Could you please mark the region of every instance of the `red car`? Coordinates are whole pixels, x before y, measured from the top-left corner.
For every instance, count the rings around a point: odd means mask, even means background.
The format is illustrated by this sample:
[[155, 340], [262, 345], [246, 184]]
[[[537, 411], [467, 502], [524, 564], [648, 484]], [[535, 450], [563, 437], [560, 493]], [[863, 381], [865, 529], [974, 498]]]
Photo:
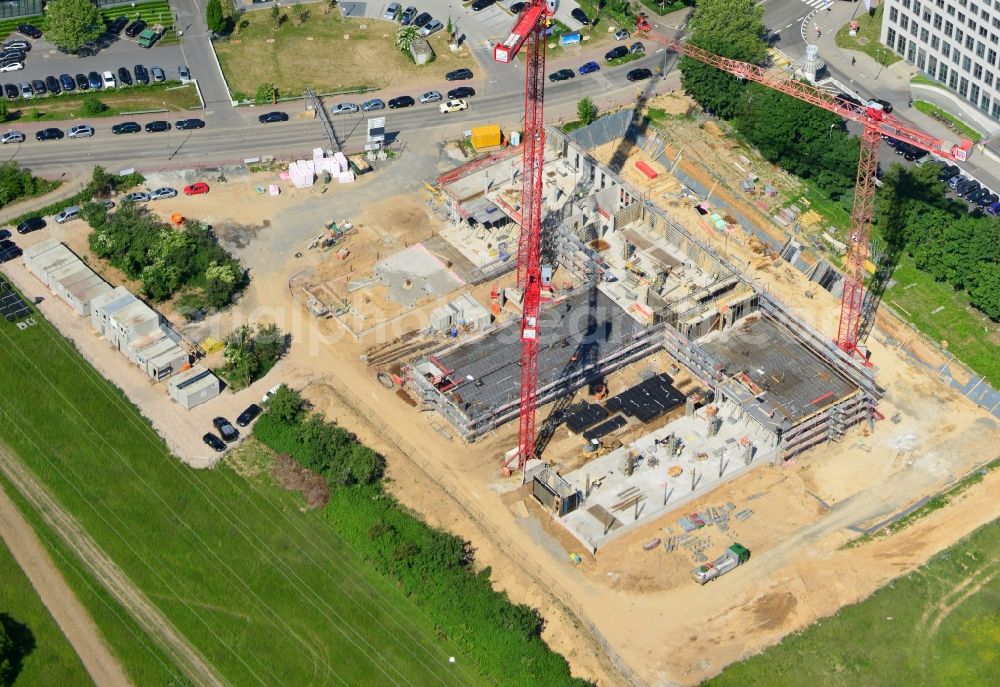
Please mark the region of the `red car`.
[[203, 182], [198, 182], [185, 187], [183, 191], [185, 195], [197, 195], [209, 193], [209, 186]]

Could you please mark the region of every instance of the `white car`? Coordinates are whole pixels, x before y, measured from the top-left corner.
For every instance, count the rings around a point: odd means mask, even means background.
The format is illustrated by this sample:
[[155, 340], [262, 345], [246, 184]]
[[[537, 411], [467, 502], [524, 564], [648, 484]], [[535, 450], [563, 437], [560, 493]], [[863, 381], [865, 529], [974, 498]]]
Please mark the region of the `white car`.
[[454, 100], [450, 100], [445, 103], [442, 103], [439, 107], [441, 113], [448, 113], [461, 111], [468, 109], [468, 104], [465, 100], [459, 99]]
[[4, 144], [13, 143], [20, 143], [25, 141], [26, 137], [24, 133], [16, 131], [8, 131], [0, 135], [0, 143]]
[[150, 198], [149, 194], [145, 192], [133, 192], [128, 194], [124, 197], [124, 201], [129, 201], [135, 203], [141, 203], [148, 202]]
[[434, 19], [419, 29], [418, 33], [422, 37], [427, 37], [443, 29], [444, 25], [440, 20]]
[[400, 8], [400, 4], [397, 2], [391, 2], [388, 6], [382, 16], [383, 20], [394, 21], [395, 20]]
[[430, 103], [442, 101], [443, 97], [440, 92], [436, 91], [429, 91], [420, 96], [420, 103]]
[[615, 33], [614, 37], [616, 41], [628, 40], [630, 37], [630, 32], [625, 28], [619, 30]]
[[179, 194], [176, 189], [168, 187], [165, 187], [154, 190], [150, 195], [150, 200], [166, 199], [175, 197]]
[[261, 405], [267, 405], [280, 388], [281, 384], [276, 385], [267, 391], [263, 396], [261, 400]]
[[8, 72], [20, 70], [24, 69], [24, 63], [20, 62], [12, 62], [4, 64], [0, 64], [0, 72]]
[[103, 89], [107, 89], [116, 88], [117, 84], [116, 79], [114, 75], [111, 71], [104, 71], [102, 75], [102, 85]]
[[89, 125], [83, 124], [85, 125], [77, 125], [69, 128], [67, 134], [70, 139], [80, 138], [85, 138], [93, 136], [95, 133], [95, 129]]
[[332, 110], [332, 114], [336, 115], [345, 114], [351, 114], [359, 112], [360, 109], [358, 105], [353, 103], [340, 103]]
[[57, 223], [61, 224], [78, 218], [80, 214], [81, 210], [79, 206], [70, 206], [56, 214], [54, 218]]

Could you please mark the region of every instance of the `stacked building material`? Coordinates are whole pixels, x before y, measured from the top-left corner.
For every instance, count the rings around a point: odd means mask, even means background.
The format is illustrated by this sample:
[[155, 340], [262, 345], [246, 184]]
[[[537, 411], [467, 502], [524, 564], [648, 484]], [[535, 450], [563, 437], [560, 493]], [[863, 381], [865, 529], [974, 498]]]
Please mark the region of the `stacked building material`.
[[565, 423], [569, 431], [574, 434], [579, 434], [596, 423], [608, 417], [608, 412], [601, 406], [593, 403], [583, 402], [570, 407]]
[[665, 373], [661, 373], [634, 386], [608, 400], [605, 406], [609, 413], [621, 412], [628, 416], [633, 417], [644, 423], [648, 423], [677, 407], [685, 404], [685, 395], [672, 386], [670, 376]]

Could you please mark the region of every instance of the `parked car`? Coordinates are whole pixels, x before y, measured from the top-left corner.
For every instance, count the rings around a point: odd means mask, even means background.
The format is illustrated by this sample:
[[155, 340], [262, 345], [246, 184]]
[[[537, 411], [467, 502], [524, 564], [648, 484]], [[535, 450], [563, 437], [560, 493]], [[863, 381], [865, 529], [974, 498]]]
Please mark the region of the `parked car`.
[[1000, 201], [1000, 196], [995, 193], [989, 192], [977, 201], [977, 205], [982, 208], [986, 208], [996, 202]]
[[883, 99], [875, 98], [874, 97], [873, 102], [877, 103], [882, 106], [883, 111], [888, 114], [893, 112], [893, 107], [891, 103]]
[[33, 39], [40, 39], [43, 35], [41, 31], [33, 25], [26, 23], [22, 23], [15, 28], [16, 32]]
[[165, 132], [171, 130], [171, 125], [166, 120], [155, 120], [147, 123], [145, 126], [145, 131], [151, 133]]
[[0, 229], [0, 240], [3, 240], [10, 239], [12, 235], [11, 232], [5, 229]]
[[904, 153], [904, 159], [908, 161], [915, 161], [919, 162], [928, 156], [928, 152], [915, 146], [910, 145], [908, 151]]
[[584, 64], [579, 68], [579, 72], [581, 75], [593, 73], [599, 71], [600, 67], [598, 63], [593, 61], [591, 61]]
[[72, 139], [79, 138], [87, 138], [91, 137], [95, 134], [95, 130], [92, 126], [85, 124], [76, 125], [68, 129], [67, 136]]
[[22, 70], [24, 67], [24, 62], [14, 62], [0, 63], [0, 73], [5, 72], [10, 72]]
[[225, 443], [217, 436], [210, 432], [203, 435], [202, 439], [205, 444], [217, 452], [223, 452], [226, 448]]
[[21, 143], [25, 141], [26, 137], [23, 132], [15, 131], [8, 131], [0, 135], [0, 144]]
[[3, 49], [0, 53], [0, 62], [8, 62], [19, 61], [24, 62], [27, 56], [25, 51], [17, 49]]
[[427, 37], [443, 29], [444, 25], [440, 20], [434, 19], [419, 29], [418, 34], [422, 37]]
[[632, 82], [648, 79], [652, 77], [652, 73], [650, 69], [646, 68], [638, 68], [628, 72], [626, 76], [627, 79]]
[[631, 36], [630, 32], [626, 29], [623, 28], [618, 30], [615, 34], [614, 37], [616, 41], [628, 40]]
[[863, 106], [865, 105], [858, 99], [848, 94], [840, 93], [834, 95], [834, 98], [839, 101], [844, 105]]
[[385, 11], [382, 16], [382, 19], [389, 21], [395, 21], [397, 15], [400, 10], [400, 4], [397, 2], [391, 2], [387, 7]]
[[472, 79], [474, 75], [471, 69], [467, 68], [461, 68], [447, 73], [445, 77], [447, 81], [456, 81]]
[[102, 77], [103, 89], [116, 88], [117, 84], [114, 74], [110, 71], [104, 71]]
[[474, 0], [471, 6], [471, 9], [476, 12], [480, 11], [489, 7], [495, 4], [496, 0]]
[[289, 115], [284, 112], [272, 112], [263, 114], [258, 117], [258, 121], [263, 124], [279, 122], [284, 122], [289, 120]]
[[937, 177], [939, 181], [946, 182], [955, 176], [959, 174], [959, 168], [954, 165], [946, 165], [941, 171]]
[[108, 26], [108, 33], [115, 35], [120, 35], [123, 29], [128, 25], [129, 21], [127, 16], [119, 16], [112, 21]]
[[236, 418], [236, 424], [241, 427], [247, 427], [253, 420], [259, 416], [262, 411], [261, 407], [256, 404], [251, 404]]
[[465, 86], [462, 86], [449, 91], [447, 95], [449, 100], [462, 99], [475, 96], [476, 92], [474, 88]]
[[992, 216], [1000, 215], [1000, 202], [994, 202], [985, 208], [986, 213]]
[[137, 133], [141, 132], [141, 127], [139, 123], [132, 121], [117, 124], [112, 126], [111, 130], [113, 134], [118, 135]]
[[60, 86], [61, 86], [63, 91], [66, 92], [74, 91], [76, 88], [76, 83], [71, 75], [65, 74], [61, 74], [58, 78]]
[[411, 23], [414, 26], [420, 28], [433, 20], [432, 15], [426, 12], [422, 12], [415, 17]]
[[25, 81], [19, 84], [21, 98], [25, 99], [29, 99], [33, 98], [34, 92], [31, 84]]
[[468, 105], [465, 100], [457, 99], [450, 99], [449, 101], [440, 104], [439, 108], [441, 113], [449, 113], [456, 112], [468, 109]]
[[20, 50], [26, 52], [30, 52], [32, 48], [31, 42], [21, 39], [9, 39], [2, 44], [2, 48], [5, 50]]
[[12, 83], [8, 83], [4, 85], [4, 92], [5, 96], [9, 99], [15, 99], [19, 96], [19, 91], [17, 85]]
[[186, 65], [179, 65], [178, 68], [178, 75], [179, 79], [182, 83], [186, 83], [191, 81], [192, 79], [190, 71]]
[[36, 132], [36, 141], [60, 140], [65, 136], [64, 132], [60, 129], [52, 127], [40, 130], [41, 131]]
[[615, 59], [624, 57], [628, 55], [628, 48], [625, 46], [618, 46], [608, 51], [605, 55], [605, 60], [609, 62]]
[[356, 103], [340, 103], [334, 107], [331, 111], [333, 115], [348, 114], [353, 114], [358, 112], [360, 108]]
[[441, 101], [443, 97], [441, 93], [437, 91], [430, 91], [421, 95], [420, 102], [425, 104], [430, 103]]
[[396, 109], [410, 107], [415, 105], [415, 100], [409, 96], [402, 96], [388, 100], [388, 109]]
[[152, 77], [152, 81], [157, 83], [165, 81], [165, 74], [163, 69], [158, 66], [153, 66], [150, 71]]
[[978, 201], [982, 198], [989, 197], [990, 193], [989, 189], [981, 187], [966, 194], [965, 199], [969, 204], [978, 205]]
[[261, 404], [266, 406], [279, 390], [282, 385], [278, 384], [269, 389], [262, 397]]
[[22, 256], [23, 254], [23, 250], [12, 241], [8, 240], [0, 240], [0, 263], [4, 263]]
[[135, 80], [136, 83], [146, 85], [150, 83], [149, 71], [142, 65], [140, 64], [135, 66], [133, 71]]
[[521, 13], [527, 5], [527, 2], [516, 2], [508, 7], [510, 12], [516, 15]]
[[125, 86], [129, 86], [133, 84], [132, 76], [129, 70], [124, 67], [120, 67], [117, 72], [118, 78], [119, 83]]
[[114, 201], [107, 199], [99, 200], [93, 201], [97, 204], [103, 206], [107, 210], [112, 210], [115, 206]]
[[571, 17], [583, 25], [589, 25], [590, 21], [587, 15], [581, 8], [577, 7], [571, 11]]
[[217, 417], [213, 419], [213, 426], [218, 430], [224, 441], [228, 443], [236, 440], [239, 436], [239, 432], [228, 420], [223, 417]]
[[91, 89], [100, 90], [103, 86], [103, 82], [100, 74], [95, 71], [90, 71], [87, 76], [87, 80]]
[[87, 76], [81, 73], [75, 75], [76, 86], [80, 91], [89, 90], [90, 86], [90, 83]]
[[630, 46], [629, 52], [632, 54], [645, 54], [645, 45], [641, 42], [637, 41]]
[[195, 183], [184, 187], [183, 191], [185, 195], [197, 195], [206, 194], [210, 191], [208, 184], [204, 182], [197, 182]]
[[384, 101], [378, 98], [374, 98], [364, 102], [361, 106], [362, 111], [369, 112], [381, 110], [385, 109], [385, 105]]
[[178, 130], [183, 130], [200, 129], [205, 127], [205, 123], [203, 120], [195, 118], [191, 118], [189, 119], [178, 120], [175, 124], [175, 128]]
[[413, 6], [407, 6], [403, 11], [401, 18], [401, 25], [406, 26], [410, 24], [417, 13], [417, 8]]
[[45, 83], [48, 91], [53, 95], [57, 95], [61, 93], [61, 86], [59, 80], [54, 76], [46, 76]]
[[145, 192], [131, 192], [124, 197], [123, 201], [135, 203], [144, 203], [150, 201], [150, 197], [149, 193]]
[[178, 193], [176, 189], [168, 187], [162, 187], [153, 191], [148, 195], [151, 201], [176, 197]]
[[15, 227], [18, 234], [25, 234], [42, 229], [47, 225], [44, 219], [40, 217], [33, 217], [25, 220]]
[[950, 189], [954, 189], [961, 183], [962, 183], [968, 180], [960, 174], [956, 174], [956, 175], [948, 179], [948, 185]]
[[956, 186], [955, 191], [959, 197], [965, 197], [970, 193], [980, 188], [981, 186], [979, 182], [974, 180], [970, 180]]
[[78, 206], [72, 205], [57, 213], [54, 218], [57, 223], [61, 224], [78, 218], [82, 209]]
[[141, 19], [137, 19], [127, 26], [125, 30], [125, 35], [130, 38], [136, 38], [147, 27], [147, 23]]
[[575, 78], [575, 73], [570, 69], [562, 69], [550, 74], [549, 77], [550, 82], [556, 82], [569, 80]]
[[35, 95], [45, 95], [47, 92], [47, 88], [44, 80], [36, 79], [31, 81], [31, 86], [33, 91]]

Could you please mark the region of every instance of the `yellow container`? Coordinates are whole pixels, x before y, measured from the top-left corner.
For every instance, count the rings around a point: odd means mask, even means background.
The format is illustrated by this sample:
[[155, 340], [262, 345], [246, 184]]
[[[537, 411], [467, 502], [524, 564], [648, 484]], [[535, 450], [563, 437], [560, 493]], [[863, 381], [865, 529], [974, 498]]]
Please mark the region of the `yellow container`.
[[475, 127], [471, 129], [471, 143], [476, 149], [480, 149], [492, 147], [497, 147], [501, 145], [502, 135], [499, 125], [484, 125], [486, 126]]
[[201, 343], [201, 346], [207, 355], [220, 350], [224, 347], [224, 343], [221, 341], [207, 336]]

